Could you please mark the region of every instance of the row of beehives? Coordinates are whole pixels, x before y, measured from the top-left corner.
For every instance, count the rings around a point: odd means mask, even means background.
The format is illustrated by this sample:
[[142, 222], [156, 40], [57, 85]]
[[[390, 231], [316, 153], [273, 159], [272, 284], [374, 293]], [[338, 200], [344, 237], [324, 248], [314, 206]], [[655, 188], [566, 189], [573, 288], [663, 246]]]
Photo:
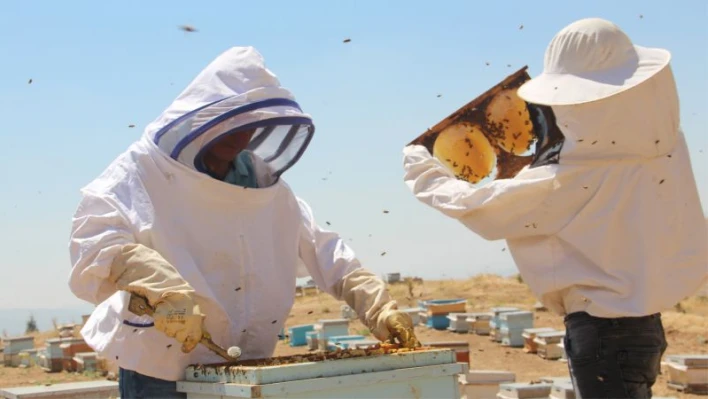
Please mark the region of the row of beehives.
[[101, 371], [106, 370], [105, 361], [96, 355], [82, 338], [68, 337], [53, 338], [46, 341], [46, 347], [34, 348], [34, 337], [25, 336], [4, 339], [3, 358], [4, 367], [29, 367], [38, 366], [47, 372], [53, 372], [68, 371], [72, 372], [95, 371]]
[[[546, 327], [534, 328], [534, 316], [532, 312], [512, 307], [503, 307], [493, 308], [488, 312], [478, 313], [446, 312], [450, 310], [458, 311], [466, 309], [463, 300], [451, 300], [447, 301], [433, 301], [421, 302], [420, 322], [431, 328], [444, 329], [458, 333], [469, 333], [488, 336], [494, 341], [508, 347], [522, 347], [526, 353], [535, 353], [543, 359], [567, 361], [563, 340], [565, 332]], [[679, 356], [668, 356], [662, 373], [667, 375], [668, 386], [679, 391], [708, 394], [708, 355], [683, 355]]]
[[461, 399], [485, 399], [490, 398], [507, 399], [524, 398], [531, 399], [535, 398], [554, 399], [575, 399], [572, 382], [569, 377], [545, 377], [537, 381], [526, 383], [517, 382], [514, 372], [485, 370], [476, 370], [460, 375], [459, 379]]
[[365, 348], [378, 343], [378, 341], [366, 339], [363, 335], [349, 335], [349, 318], [343, 318], [341, 319], [324, 319], [315, 324], [296, 325], [288, 328], [288, 335], [281, 331], [280, 338], [288, 341], [289, 345], [293, 347], [304, 346], [308, 346], [310, 350], [334, 350], [337, 348], [347, 349], [348, 348]]
[[[534, 353], [545, 359], [552, 360], [565, 360], [565, 353], [563, 343], [564, 332], [548, 327], [534, 328], [534, 313], [511, 307], [499, 307], [493, 308], [488, 312], [464, 313], [465, 302], [453, 304], [459, 308], [453, 310], [463, 310], [463, 312], [451, 312], [443, 314], [434, 305], [426, 304], [427, 311], [420, 313], [421, 321], [430, 327], [438, 329], [445, 329], [458, 333], [471, 333], [488, 337], [504, 346], [523, 348], [528, 353]], [[428, 321], [437, 316], [438, 320], [443, 316], [446, 322]]]

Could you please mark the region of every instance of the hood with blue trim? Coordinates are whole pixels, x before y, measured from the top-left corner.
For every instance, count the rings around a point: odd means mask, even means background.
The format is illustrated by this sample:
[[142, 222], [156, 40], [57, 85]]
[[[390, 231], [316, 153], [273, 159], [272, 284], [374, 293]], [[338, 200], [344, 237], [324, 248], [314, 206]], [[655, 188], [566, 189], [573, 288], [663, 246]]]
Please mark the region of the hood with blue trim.
[[311, 117], [303, 112], [291, 92], [280, 86], [279, 80], [265, 65], [262, 55], [254, 47], [233, 47], [219, 56], [206, 67], [158, 118], [147, 127], [145, 133], [167, 156], [184, 165], [200, 172], [210, 174], [204, 163], [204, 156], [211, 146], [227, 136], [238, 134], [252, 134], [246, 149], [259, 173], [259, 181], [274, 184], [282, 173], [294, 165], [304, 152], [314, 133], [314, 125]]

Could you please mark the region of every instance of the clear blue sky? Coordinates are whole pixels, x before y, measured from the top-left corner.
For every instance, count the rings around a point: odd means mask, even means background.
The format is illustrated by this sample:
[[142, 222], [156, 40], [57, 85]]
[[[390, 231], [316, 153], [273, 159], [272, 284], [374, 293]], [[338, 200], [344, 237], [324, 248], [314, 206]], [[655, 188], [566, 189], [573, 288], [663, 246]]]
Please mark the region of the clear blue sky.
[[[533, 2], [429, 1], [215, 1], [198, 3], [191, 1], [56, 2], [48, 1], [3, 1], [0, 10], [0, 115], [3, 150], [0, 159], [0, 246], [1, 253], [0, 308], [70, 306], [80, 303], [66, 287], [69, 270], [68, 243], [71, 217], [79, 200], [79, 188], [90, 181], [124, 150], [200, 70], [227, 47], [250, 44], [260, 49], [270, 67], [314, 118], [318, 131], [304, 158], [284, 176], [298, 194], [310, 202], [321, 225], [327, 221], [351, 243], [366, 266], [380, 273], [396, 271], [430, 278], [463, 277], [482, 272], [511, 273], [516, 269], [503, 241], [487, 242], [414, 199], [402, 181], [402, 145], [524, 64], [529, 65], [532, 76], [541, 71], [544, 49], [557, 30], [577, 19], [594, 16], [608, 18], [621, 26], [637, 44], [667, 48], [673, 52], [673, 65], [681, 96], [682, 117], [703, 202], [708, 196], [707, 174], [708, 126], [708, 1], [681, 1], [537, 1]], [[200, 31], [188, 34], [177, 29], [179, 24], [192, 24]]]

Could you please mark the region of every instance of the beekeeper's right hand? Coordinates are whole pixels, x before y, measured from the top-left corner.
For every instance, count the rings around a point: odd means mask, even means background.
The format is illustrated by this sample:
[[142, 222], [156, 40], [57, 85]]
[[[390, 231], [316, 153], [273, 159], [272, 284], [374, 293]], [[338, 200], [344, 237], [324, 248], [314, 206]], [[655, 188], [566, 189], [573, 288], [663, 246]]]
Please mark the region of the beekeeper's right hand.
[[118, 290], [123, 290], [144, 297], [154, 310], [154, 316], [155, 328], [182, 343], [182, 351], [186, 353], [191, 352], [198, 344], [202, 337], [204, 316], [200, 311], [199, 305], [195, 300], [194, 290], [181, 276], [178, 271], [157, 252], [141, 244], [129, 244], [123, 246], [120, 252], [113, 261], [111, 268], [110, 280], [115, 282]]

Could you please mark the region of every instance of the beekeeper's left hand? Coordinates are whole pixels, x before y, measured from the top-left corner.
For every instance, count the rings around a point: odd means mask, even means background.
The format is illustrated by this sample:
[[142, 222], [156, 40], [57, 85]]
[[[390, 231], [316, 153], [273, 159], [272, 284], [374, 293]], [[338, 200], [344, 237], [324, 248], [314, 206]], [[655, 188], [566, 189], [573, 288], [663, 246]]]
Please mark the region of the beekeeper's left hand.
[[415, 335], [413, 321], [409, 314], [396, 309], [390, 309], [383, 315], [385, 322], [385, 326], [390, 334], [389, 341], [392, 343], [397, 343], [406, 348], [412, 348], [421, 347], [420, 343]]

